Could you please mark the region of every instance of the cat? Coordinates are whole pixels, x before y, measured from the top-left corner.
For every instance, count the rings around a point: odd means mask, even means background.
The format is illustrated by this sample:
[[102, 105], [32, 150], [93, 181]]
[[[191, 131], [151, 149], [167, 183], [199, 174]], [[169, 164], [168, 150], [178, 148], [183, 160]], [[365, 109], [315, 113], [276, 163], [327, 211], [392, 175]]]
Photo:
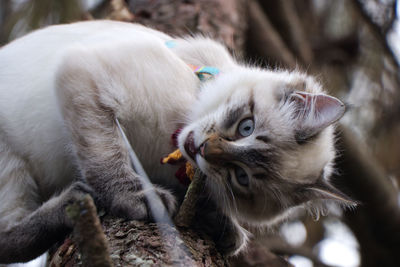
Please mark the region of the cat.
[[[334, 123], [345, 113], [344, 105], [337, 99], [326, 94], [316, 80], [298, 71], [268, 70], [241, 64], [234, 59], [222, 44], [205, 37], [174, 38], [158, 31], [135, 24], [106, 21], [92, 21], [52, 26], [38, 30], [14, 41], [0, 48], [0, 263], [27, 261], [41, 254], [70, 231], [74, 224], [64, 214], [65, 206], [87, 193], [93, 194], [97, 205], [113, 215], [129, 219], [152, 220], [138, 176], [131, 168], [128, 152], [115, 122], [119, 120], [131, 144], [155, 186], [153, 190], [159, 195], [169, 213], [174, 214], [176, 207], [176, 199], [185, 189], [174, 176], [178, 166], [159, 164], [159, 159], [175, 149], [169, 137], [178, 129], [182, 129], [178, 137], [178, 146], [187, 160], [206, 174], [207, 190], [217, 206], [215, 211], [225, 217], [234, 234], [233, 243], [229, 245], [227, 253], [236, 253], [245, 247], [248, 234], [241, 225], [271, 225], [294, 207], [305, 206], [325, 200], [332, 200], [345, 205], [352, 201], [328, 183], [328, 179], [332, 172], [335, 155], [334, 140]], [[210, 66], [216, 73], [195, 73], [192, 66]]]

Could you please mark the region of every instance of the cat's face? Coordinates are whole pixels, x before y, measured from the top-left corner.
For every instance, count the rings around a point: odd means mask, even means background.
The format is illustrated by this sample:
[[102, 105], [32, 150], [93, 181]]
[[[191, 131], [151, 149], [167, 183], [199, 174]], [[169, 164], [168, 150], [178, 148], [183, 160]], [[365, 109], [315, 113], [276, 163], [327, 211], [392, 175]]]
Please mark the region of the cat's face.
[[331, 173], [331, 167], [335, 154], [333, 144], [333, 130], [331, 124], [344, 114], [344, 105], [336, 99], [322, 94], [319, 84], [303, 74], [242, 69], [228, 74], [223, 74], [212, 81], [207, 82], [202, 90], [190, 116], [190, 122], [183, 130], [179, 137], [179, 146], [185, 157], [201, 169], [207, 176], [207, 185], [214, 198], [227, 214], [248, 222], [266, 222], [289, 208], [317, 198], [337, 198], [335, 189], [325, 186], [325, 180]]

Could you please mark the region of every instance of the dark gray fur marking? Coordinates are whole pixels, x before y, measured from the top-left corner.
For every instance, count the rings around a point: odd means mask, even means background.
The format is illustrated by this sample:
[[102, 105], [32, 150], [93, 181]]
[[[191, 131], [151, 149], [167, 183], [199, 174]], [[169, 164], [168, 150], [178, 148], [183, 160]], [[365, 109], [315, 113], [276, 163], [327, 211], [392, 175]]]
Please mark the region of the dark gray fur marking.
[[264, 136], [257, 136], [256, 139], [261, 141], [267, 144], [270, 144], [271, 140], [268, 136], [262, 135]]
[[224, 120], [223, 124], [222, 124], [224, 129], [230, 129], [240, 118], [244, 113], [246, 111], [246, 107], [245, 106], [241, 106], [232, 110], [229, 110], [225, 119]]

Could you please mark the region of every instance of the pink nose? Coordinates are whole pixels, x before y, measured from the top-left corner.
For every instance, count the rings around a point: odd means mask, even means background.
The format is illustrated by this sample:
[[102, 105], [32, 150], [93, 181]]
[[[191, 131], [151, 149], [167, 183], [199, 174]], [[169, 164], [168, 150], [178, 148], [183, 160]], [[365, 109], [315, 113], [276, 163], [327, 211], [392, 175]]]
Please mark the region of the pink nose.
[[234, 153], [232, 153], [231, 144], [230, 146], [229, 142], [218, 135], [214, 134], [209, 136], [205, 142], [200, 145], [199, 150], [200, 155], [206, 160], [210, 162], [214, 162], [229, 161], [233, 159], [234, 157]]

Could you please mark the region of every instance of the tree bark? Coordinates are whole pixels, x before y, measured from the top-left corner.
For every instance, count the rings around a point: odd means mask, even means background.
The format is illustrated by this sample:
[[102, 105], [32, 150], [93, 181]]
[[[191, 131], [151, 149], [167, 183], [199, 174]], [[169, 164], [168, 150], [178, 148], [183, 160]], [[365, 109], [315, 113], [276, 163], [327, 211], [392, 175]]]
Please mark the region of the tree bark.
[[244, 46], [245, 40], [245, 32], [247, 28], [247, 5], [246, 0], [212, 0], [192, 1], [170, 0], [156, 0], [152, 1], [140, 0], [128, 0], [130, 10], [134, 16], [133, 22], [137, 22], [147, 26], [152, 27], [169, 34], [179, 36], [194, 34], [202, 34], [220, 40], [232, 51], [241, 52]]
[[[114, 266], [121, 266], [125, 267], [136, 266], [227, 266], [226, 261], [216, 249], [213, 242], [205, 236], [201, 236], [191, 230], [184, 228], [178, 232], [175, 228], [165, 224], [148, 223], [136, 221], [125, 221], [121, 219], [107, 218], [103, 222], [104, 232], [110, 248], [110, 257]], [[59, 247], [52, 257], [51, 267], [72, 266], [93, 266], [91, 265], [82, 265], [82, 257], [76, 244], [69, 238]]]

